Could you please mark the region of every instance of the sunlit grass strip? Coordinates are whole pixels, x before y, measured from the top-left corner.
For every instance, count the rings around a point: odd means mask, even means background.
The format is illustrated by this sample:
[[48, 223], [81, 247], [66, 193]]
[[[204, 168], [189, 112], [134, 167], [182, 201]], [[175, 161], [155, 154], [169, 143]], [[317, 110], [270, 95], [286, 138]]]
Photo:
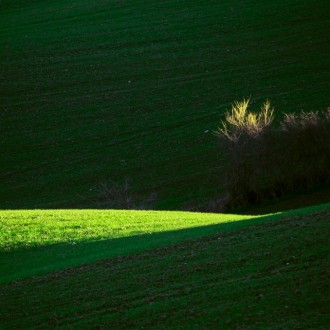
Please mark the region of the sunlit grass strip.
[[257, 218], [253, 216], [193, 213], [185, 212], [153, 211], [85, 210], [28, 210], [24, 211], [0, 211], [0, 262], [1, 266], [0, 283], [56, 271], [115, 257], [134, 254], [149, 249], [169, 245], [184, 240], [196, 238], [214, 233], [219, 230], [218, 226], [246, 222], [241, 220], [247, 220]]
[[330, 209], [330, 203], [320, 206], [312, 207], [264, 216], [246, 216], [238, 215], [191, 213], [187, 212], [141, 211], [102, 211], [92, 210], [0, 211], [0, 240], [1, 244], [0, 255], [0, 283], [48, 273], [119, 256], [132, 255], [153, 248], [168, 246], [186, 240], [190, 240], [220, 232], [234, 231], [243, 227], [252, 226], [279, 219]]
[[[224, 329], [273, 329], [328, 329], [330, 297], [327, 293], [329, 288], [328, 265], [328, 236], [330, 224], [329, 211], [303, 216], [295, 216], [227, 233], [223, 232], [203, 238], [191, 240], [160, 249], [151, 250], [125, 258], [118, 258], [57, 273], [0, 286], [0, 317], [2, 329], [34, 329], [92, 329], [96, 328], [113, 329]], [[259, 222], [247, 220], [228, 223], [222, 227], [249, 222]]]
[[0, 249], [8, 251], [12, 249], [52, 244], [70, 242], [75, 242], [90, 240], [98, 240], [111, 239], [130, 236], [176, 230], [242, 220], [254, 218], [256, 216], [250, 216], [223, 214], [205, 214], [186, 212], [144, 211], [111, 210], [25, 210], [21, 211], [0, 211]]

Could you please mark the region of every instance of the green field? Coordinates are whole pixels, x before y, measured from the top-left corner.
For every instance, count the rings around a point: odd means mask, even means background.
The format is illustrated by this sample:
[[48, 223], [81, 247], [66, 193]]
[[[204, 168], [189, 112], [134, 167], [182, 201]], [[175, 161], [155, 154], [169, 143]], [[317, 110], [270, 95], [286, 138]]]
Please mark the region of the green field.
[[0, 282], [10, 281], [25, 277], [79, 265], [84, 263], [131, 253], [136, 253], [149, 248], [167, 245], [185, 239], [197, 237], [213, 233], [218, 230], [220, 224], [225, 228], [231, 229], [235, 221], [234, 228], [250, 224], [246, 220], [258, 218], [254, 216], [207, 214], [182, 212], [122, 211], [72, 210], [47, 211], [43, 210], [36, 211], [0, 211], [0, 261], [1, 267]]
[[[279, 120], [283, 112], [320, 111], [329, 107], [330, 65], [330, 2], [323, 0], [310, 1], [294, 0], [226, 0], [222, 1], [152, 0], [0, 0], [0, 152], [0, 329], [307, 329], [330, 329], [329, 275], [330, 191], [327, 185], [286, 196], [282, 200], [237, 210], [246, 215], [185, 212], [203, 207], [224, 193], [224, 169], [217, 139], [213, 133], [233, 101], [251, 97], [251, 108], [259, 108], [267, 97], [275, 107], [275, 123]], [[100, 191], [100, 184], [112, 181], [120, 185], [129, 180], [133, 202], [148, 205], [149, 196], [157, 196], [152, 211], [96, 209], [108, 207]]]
[[209, 235], [218, 232], [236, 231], [240, 228], [265, 223], [286, 217], [327, 210], [330, 208], [330, 204], [324, 204], [320, 207], [314, 207], [261, 216], [250, 216], [226, 214], [209, 214], [185, 212], [147, 211], [129, 211], [69, 210], [0, 211], [0, 262], [1, 266], [0, 283], [3, 283], [32, 276], [39, 275], [109, 258], [137, 253], [152, 248], [174, 244], [180, 241]]
[[[2, 226], [1, 259], [1, 269], [6, 271], [1, 274], [0, 299], [0, 320], [2, 329], [41, 329], [48, 328], [71, 329], [111, 328], [198, 329], [327, 329], [329, 324], [330, 301], [327, 292], [329, 288], [329, 229], [330, 203], [316, 207], [307, 208], [265, 217], [248, 217], [228, 215], [174, 212], [100, 211], [0, 211]], [[15, 277], [24, 279], [14, 281]]]
[[17, 209], [28, 208], [93, 208], [98, 192], [96, 188], [101, 181], [110, 179], [120, 182], [126, 177], [130, 179], [134, 190], [142, 194], [157, 193], [157, 209], [178, 209], [212, 197], [221, 191], [222, 178], [216, 139], [212, 134], [219, 122], [220, 114], [229, 108], [231, 101], [251, 96], [257, 108], [266, 97], [270, 99], [278, 111], [322, 110], [329, 106], [330, 26], [329, 22], [330, 4], [327, 0], [307, 1], [265, 1], [257, 0], [203, 1], [199, 0], [141, 1], [44, 0], [37, 1], [2, 0], [0, 4], [1, 124], [1, 167], [0, 208]]

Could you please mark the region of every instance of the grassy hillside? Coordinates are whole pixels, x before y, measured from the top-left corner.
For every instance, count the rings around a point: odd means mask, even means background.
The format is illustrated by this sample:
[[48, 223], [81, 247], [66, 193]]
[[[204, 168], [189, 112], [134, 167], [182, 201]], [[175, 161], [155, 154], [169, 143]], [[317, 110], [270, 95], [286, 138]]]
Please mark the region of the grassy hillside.
[[[212, 235], [191, 239], [172, 245], [156, 243], [159, 248], [138, 253], [138, 249], [126, 256], [119, 254], [108, 260], [45, 275], [0, 285], [0, 320], [2, 329], [33, 328], [89, 329], [93, 328], [176, 329], [328, 329], [330, 300], [327, 294], [329, 286], [329, 205], [289, 212], [275, 216], [216, 225]], [[22, 220], [30, 230], [38, 228], [36, 214], [43, 215], [47, 220], [45, 226], [54, 223], [53, 242], [59, 235], [58, 228], [61, 221], [65, 221], [65, 211], [52, 214], [57, 220], [50, 221], [51, 212], [38, 211], [21, 215]], [[185, 219], [187, 226], [197, 225], [197, 217], [201, 226], [214, 221], [209, 221], [214, 215], [158, 212], [164, 216], [165, 225], [170, 229], [171, 217]], [[98, 228], [98, 219], [81, 229], [75, 229], [75, 234], [62, 225], [63, 232], [72, 238], [81, 231]], [[22, 240], [17, 236], [6, 245], [10, 248], [27, 239], [22, 228], [14, 230], [22, 233]], [[132, 212], [110, 213], [99, 212], [100, 219], [111, 213], [116, 224], [124, 214], [128, 216]], [[25, 257], [29, 262], [37, 257], [39, 253], [29, 253], [26, 246]], [[72, 224], [79, 224], [78, 217], [74, 217], [75, 213], [68, 211], [67, 216], [72, 218]], [[39, 239], [42, 248], [46, 250], [49, 242]], [[13, 228], [12, 218], [7, 214], [8, 226]], [[153, 234], [143, 240], [151, 241], [157, 234]], [[152, 226], [152, 217], [144, 223]], [[184, 239], [184, 235], [178, 234], [178, 241]], [[55, 253], [48, 258], [57, 258]], [[66, 249], [70, 250], [72, 246], [66, 245]], [[123, 236], [128, 233], [123, 229]]]
[[239, 220], [257, 219], [256, 216], [227, 215], [180, 212], [122, 211], [73, 210], [50, 211], [39, 210], [35, 211], [0, 211], [0, 261], [1, 267], [0, 282], [7, 281], [79, 265], [84, 263], [131, 253], [136, 253], [142, 250], [174, 243], [181, 240], [206, 235], [217, 231], [220, 224], [226, 228], [224, 230], [232, 228], [232, 222], [240, 221], [233, 227], [249, 225], [249, 222]]
[[329, 210], [330, 204], [323, 205], [263, 216], [254, 216], [223, 214], [209, 214], [184, 212], [142, 211], [62, 210], [8, 211], [0, 211], [0, 262], [1, 266], [0, 283], [50, 272], [114, 257], [138, 253], [147, 249], [173, 244], [183, 240], [197, 238], [219, 232], [235, 231], [240, 228], [270, 222], [284, 217], [304, 215], [314, 212]]
[[0, 5], [1, 124], [1, 167], [0, 208], [36, 208], [93, 207], [91, 200], [99, 196], [96, 187], [100, 181], [110, 179], [120, 181], [125, 177], [130, 178], [134, 189], [141, 193], [157, 192], [158, 198], [157, 208], [177, 208], [188, 202], [210, 197], [221, 189], [221, 169], [218, 162], [216, 140], [210, 133], [216, 128], [220, 113], [229, 108], [230, 101], [250, 96], [258, 106], [267, 96], [280, 111], [319, 110], [329, 106], [329, 18], [330, 4], [327, 0], [307, 1], [285, 1], [239, 0], [217, 1], [157, 0], [105, 1], [45, 0], [41, 1], [1, 0]]

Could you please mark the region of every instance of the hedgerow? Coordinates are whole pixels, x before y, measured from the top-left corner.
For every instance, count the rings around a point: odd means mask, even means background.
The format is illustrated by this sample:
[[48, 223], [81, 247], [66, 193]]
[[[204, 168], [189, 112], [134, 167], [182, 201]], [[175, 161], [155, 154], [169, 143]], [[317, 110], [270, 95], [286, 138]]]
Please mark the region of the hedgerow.
[[279, 126], [274, 124], [274, 110], [268, 100], [264, 103], [259, 112], [254, 112], [249, 109], [250, 103], [248, 99], [241, 102], [235, 102], [232, 106], [231, 111], [225, 114], [225, 118], [216, 132], [224, 159], [224, 169], [222, 174], [225, 178], [225, 186], [228, 193], [228, 197], [225, 204], [230, 208], [258, 203], [268, 199], [277, 198], [287, 193], [300, 189], [310, 188], [315, 185], [329, 181], [330, 177], [330, 108], [322, 112], [303, 112], [296, 114], [284, 114]]

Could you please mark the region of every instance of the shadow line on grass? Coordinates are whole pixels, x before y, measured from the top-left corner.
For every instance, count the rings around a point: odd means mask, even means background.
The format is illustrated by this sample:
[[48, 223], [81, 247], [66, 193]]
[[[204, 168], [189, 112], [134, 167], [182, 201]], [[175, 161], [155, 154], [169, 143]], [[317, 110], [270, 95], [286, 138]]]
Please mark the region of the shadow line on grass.
[[209, 225], [190, 228], [124, 237], [100, 240], [87, 240], [79, 241], [74, 243], [70, 242], [24, 248], [19, 249], [7, 252], [0, 252], [0, 262], [1, 266], [0, 283], [5, 283], [30, 277], [44, 275], [49, 273], [117, 257], [132, 255], [151, 249], [162, 247], [188, 240], [198, 238], [217, 233], [224, 233], [251, 226], [259, 225], [284, 218], [311, 214], [318, 211], [330, 210], [330, 204], [323, 205], [263, 216], [257, 218], [237, 221], [232, 221], [213, 225]]

